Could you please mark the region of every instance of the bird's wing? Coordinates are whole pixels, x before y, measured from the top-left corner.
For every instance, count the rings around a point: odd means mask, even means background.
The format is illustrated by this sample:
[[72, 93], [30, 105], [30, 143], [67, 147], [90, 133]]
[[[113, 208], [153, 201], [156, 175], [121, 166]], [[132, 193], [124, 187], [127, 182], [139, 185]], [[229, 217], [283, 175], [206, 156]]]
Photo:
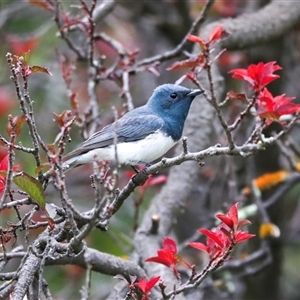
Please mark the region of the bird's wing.
[[134, 116], [130, 117], [126, 115], [115, 122], [106, 126], [101, 130], [95, 133], [89, 138], [83, 142], [81, 146], [68, 154], [67, 154], [65, 158], [69, 158], [78, 155], [83, 154], [89, 151], [94, 149], [101, 148], [113, 145], [115, 137], [117, 137], [117, 142], [128, 142], [140, 140], [153, 133], [159, 129], [163, 127], [164, 123], [162, 119], [157, 116], [153, 115]]

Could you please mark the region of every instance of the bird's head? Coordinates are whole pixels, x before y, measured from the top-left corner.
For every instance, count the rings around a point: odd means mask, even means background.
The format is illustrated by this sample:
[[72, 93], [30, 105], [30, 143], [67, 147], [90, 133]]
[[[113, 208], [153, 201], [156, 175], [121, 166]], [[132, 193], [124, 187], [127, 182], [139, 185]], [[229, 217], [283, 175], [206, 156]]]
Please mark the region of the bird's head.
[[148, 102], [148, 105], [151, 109], [164, 118], [173, 118], [177, 120], [177, 121], [181, 120], [184, 122], [186, 118], [191, 104], [194, 98], [198, 95], [202, 94], [204, 92], [200, 89], [192, 90], [182, 86], [171, 84], [163, 84], [155, 89], [151, 97]]

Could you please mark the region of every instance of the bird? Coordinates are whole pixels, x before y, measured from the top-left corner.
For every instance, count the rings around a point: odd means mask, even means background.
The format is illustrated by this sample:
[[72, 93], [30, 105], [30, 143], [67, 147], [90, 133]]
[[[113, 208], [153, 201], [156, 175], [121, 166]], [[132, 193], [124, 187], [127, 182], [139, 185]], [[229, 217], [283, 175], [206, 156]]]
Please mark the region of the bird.
[[[134, 168], [143, 165], [147, 166], [155, 160], [161, 157], [179, 141], [182, 136], [185, 121], [187, 117], [191, 104], [195, 97], [203, 93], [202, 89], [190, 89], [182, 86], [168, 83], [161, 85], [154, 89], [153, 94], [145, 105], [136, 108], [126, 113], [122, 117], [93, 134], [77, 148], [66, 155], [63, 169], [66, 171], [79, 166], [99, 161], [107, 160], [116, 162], [121, 165], [129, 165]], [[114, 151], [117, 150], [117, 155]]]

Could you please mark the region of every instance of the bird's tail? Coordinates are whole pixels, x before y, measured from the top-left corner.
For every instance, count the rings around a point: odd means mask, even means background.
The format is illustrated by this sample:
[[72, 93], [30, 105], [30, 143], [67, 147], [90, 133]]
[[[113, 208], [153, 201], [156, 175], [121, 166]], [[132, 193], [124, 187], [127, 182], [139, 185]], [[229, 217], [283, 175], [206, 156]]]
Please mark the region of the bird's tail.
[[64, 172], [69, 171], [69, 170], [74, 168], [80, 165], [78, 162], [78, 157], [76, 156], [74, 157], [73, 157], [69, 159], [64, 162], [62, 167]]
[[[66, 172], [76, 167], [82, 165], [77, 162], [78, 158], [78, 157], [75, 156], [65, 161], [62, 166], [63, 172]], [[44, 178], [48, 181], [51, 175], [51, 170], [50, 170], [48, 171], [47, 171], [43, 174]], [[51, 182], [51, 179], [50, 180]]]

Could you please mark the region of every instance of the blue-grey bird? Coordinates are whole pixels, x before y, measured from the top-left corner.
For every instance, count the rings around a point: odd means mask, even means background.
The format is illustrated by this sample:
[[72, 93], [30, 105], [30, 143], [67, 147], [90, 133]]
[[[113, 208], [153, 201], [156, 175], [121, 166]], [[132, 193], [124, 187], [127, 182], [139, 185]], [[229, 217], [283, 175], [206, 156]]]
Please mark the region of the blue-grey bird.
[[101, 130], [95, 133], [85, 141], [78, 148], [66, 155], [67, 160], [64, 164], [65, 170], [95, 161], [108, 160], [116, 160], [115, 150], [117, 147], [117, 158], [119, 164], [135, 166], [143, 164], [148, 164], [162, 156], [179, 141], [182, 135], [184, 124], [192, 102], [195, 97], [204, 92], [199, 89], [192, 90], [178, 85], [170, 84], [164, 84], [157, 87], [148, 101], [145, 105], [134, 109], [130, 111], [113, 123], [106, 126]]

